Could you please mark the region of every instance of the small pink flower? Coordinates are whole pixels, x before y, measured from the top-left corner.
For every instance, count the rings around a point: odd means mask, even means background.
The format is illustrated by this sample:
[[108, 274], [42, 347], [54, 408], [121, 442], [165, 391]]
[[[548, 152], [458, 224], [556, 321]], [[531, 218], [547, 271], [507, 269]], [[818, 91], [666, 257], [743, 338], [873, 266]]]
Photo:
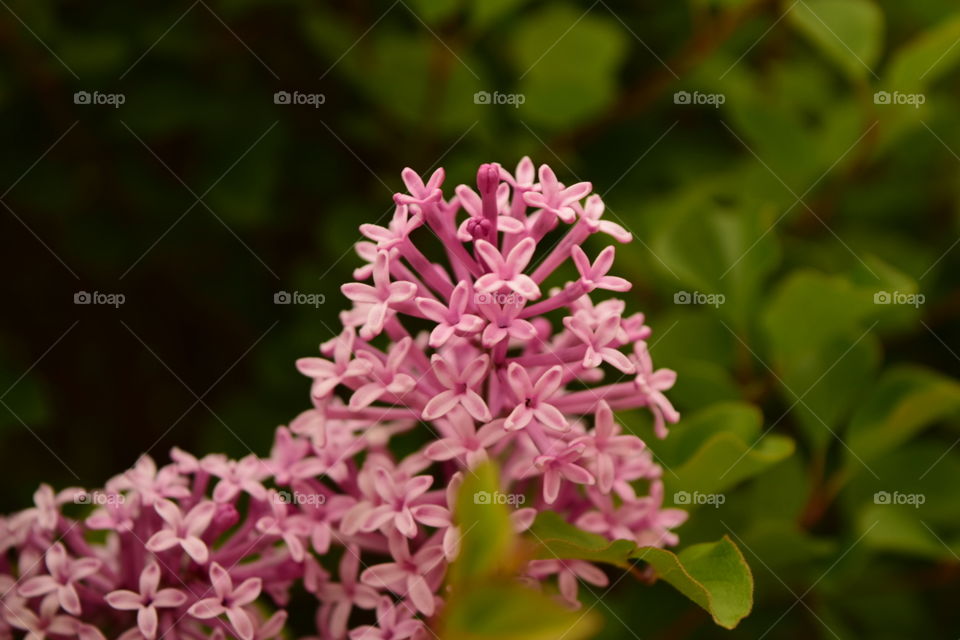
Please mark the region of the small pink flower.
[[603, 571], [593, 564], [580, 560], [545, 559], [531, 561], [528, 567], [528, 571], [531, 575], [539, 580], [553, 574], [557, 574], [560, 592], [565, 602], [573, 608], [580, 608], [581, 604], [578, 600], [578, 580], [582, 580], [598, 587], [606, 587], [609, 583], [609, 579]]
[[361, 581], [376, 588], [386, 588], [403, 597], [409, 597], [416, 609], [428, 616], [432, 616], [436, 606], [433, 591], [427, 581], [427, 576], [444, 562], [444, 552], [440, 545], [422, 546], [415, 554], [410, 553], [407, 540], [401, 536], [391, 534], [389, 542], [391, 554], [395, 561], [376, 565], [368, 568], [361, 574]]
[[345, 549], [339, 565], [340, 583], [327, 583], [319, 587], [319, 595], [329, 609], [330, 615], [328, 625], [333, 638], [341, 638], [346, 634], [348, 619], [352, 608], [372, 609], [379, 603], [379, 593], [371, 586], [357, 582], [357, 578], [360, 562], [359, 548], [355, 545], [348, 545]]
[[67, 612], [76, 616], [81, 614], [81, 605], [75, 584], [97, 572], [101, 565], [99, 560], [91, 558], [70, 559], [63, 544], [58, 541], [48, 549], [45, 555], [45, 562], [49, 575], [36, 576], [28, 579], [19, 587], [19, 594], [24, 597], [31, 598], [49, 594], [54, 595], [50, 599], [57, 603]]
[[275, 482], [279, 485], [288, 485], [293, 480], [314, 477], [323, 473], [326, 469], [325, 463], [316, 457], [307, 454], [312, 453], [311, 443], [307, 440], [295, 439], [291, 434], [290, 430], [281, 426], [276, 431], [275, 438], [270, 457], [265, 463], [269, 467]]
[[664, 368], [654, 371], [653, 366], [646, 343], [642, 342], [636, 342], [634, 350], [634, 359], [637, 371], [634, 383], [646, 399], [646, 403], [654, 416], [655, 433], [660, 438], [665, 438], [667, 433], [664, 422], [676, 423], [680, 416], [663, 393], [673, 387], [676, 379], [676, 372]]
[[480, 388], [489, 368], [489, 356], [485, 355], [473, 360], [461, 368], [455, 363], [435, 353], [431, 360], [434, 375], [445, 389], [430, 400], [423, 410], [423, 419], [432, 420], [445, 416], [458, 406], [462, 406], [475, 420], [486, 421], [491, 420], [491, 414], [485, 402], [475, 389]]
[[156, 562], [152, 562], [141, 571], [139, 582], [139, 593], [128, 590], [117, 590], [110, 593], [105, 596], [107, 603], [114, 608], [120, 610], [136, 610], [138, 627], [140, 631], [147, 640], [152, 640], [156, 637], [158, 626], [158, 617], [157, 608], [177, 608], [186, 602], [187, 596], [183, 591], [173, 588], [158, 589], [160, 580], [160, 569]]
[[376, 356], [367, 351], [361, 352], [358, 357], [365, 359], [370, 363], [370, 372], [367, 377], [372, 380], [362, 385], [352, 394], [349, 403], [351, 409], [361, 409], [368, 406], [385, 395], [392, 396], [401, 396], [414, 388], [416, 382], [410, 375], [402, 372], [401, 368], [407, 365], [405, 361], [412, 345], [412, 340], [408, 337], [390, 346], [385, 362]]
[[298, 370], [304, 375], [315, 379], [310, 393], [316, 399], [326, 398], [332, 393], [335, 387], [343, 383], [344, 379], [363, 375], [369, 372], [370, 366], [369, 362], [358, 359], [351, 359], [356, 336], [355, 331], [352, 327], [346, 327], [335, 342], [333, 362], [322, 358], [300, 358], [296, 363]]
[[437, 323], [436, 327], [431, 331], [429, 345], [434, 348], [442, 347], [454, 334], [469, 335], [477, 332], [483, 328], [483, 320], [477, 316], [466, 312], [470, 294], [469, 286], [464, 282], [459, 282], [450, 296], [448, 307], [431, 298], [417, 298], [415, 302], [419, 310], [430, 320]]
[[238, 461], [228, 460], [222, 456], [217, 455], [204, 457], [203, 466], [205, 470], [220, 479], [214, 490], [213, 497], [216, 502], [221, 503], [230, 502], [242, 491], [261, 501], [266, 495], [266, 490], [262, 483], [270, 474], [270, 470], [266, 464], [251, 453]]
[[484, 301], [478, 305], [481, 312], [489, 321], [483, 331], [481, 340], [484, 347], [490, 348], [508, 338], [518, 341], [529, 341], [536, 337], [537, 333], [535, 328], [529, 321], [519, 318], [518, 316], [523, 307], [519, 304], [508, 301], [502, 305], [494, 301]]
[[404, 243], [407, 239], [410, 233], [423, 224], [422, 216], [417, 215], [409, 216], [409, 208], [405, 205], [399, 205], [396, 209], [393, 217], [387, 228], [372, 224], [364, 224], [359, 227], [362, 234], [376, 242], [379, 251], [389, 251]]
[[617, 423], [609, 406], [606, 401], [600, 401], [595, 416], [595, 426], [592, 434], [575, 439], [572, 444], [583, 442], [586, 446], [586, 454], [593, 457], [596, 470], [597, 487], [604, 493], [608, 493], [612, 489], [615, 478], [617, 457], [628, 457], [634, 455], [644, 447], [644, 443], [633, 435], [620, 435], [621, 428]]
[[465, 461], [468, 468], [473, 468], [487, 459], [487, 450], [507, 434], [503, 427], [503, 420], [492, 421], [478, 430], [474, 429], [474, 421], [463, 412], [456, 412], [447, 416], [447, 422], [452, 434], [429, 444], [424, 451], [424, 455], [432, 460], [441, 461], [462, 457]]
[[558, 496], [562, 480], [567, 480], [576, 484], [585, 485], [592, 485], [596, 483], [592, 474], [577, 463], [582, 457], [585, 447], [583, 443], [570, 446], [558, 454], [546, 454], [535, 457], [534, 464], [543, 474], [543, 497], [546, 503], [551, 504], [555, 502]]
[[207, 500], [199, 502], [185, 516], [178, 505], [168, 500], [160, 500], [154, 505], [157, 512], [166, 523], [166, 527], [152, 535], [147, 541], [146, 548], [157, 553], [178, 545], [199, 565], [207, 562], [209, 554], [208, 546], [200, 537], [210, 525], [216, 511], [216, 504]]
[[546, 165], [541, 165], [539, 172], [541, 191], [524, 193], [523, 197], [526, 204], [549, 212], [555, 215], [564, 222], [569, 223], [575, 220], [576, 213], [570, 205], [584, 198], [593, 189], [590, 182], [581, 182], [566, 188], [557, 180], [553, 171]]
[[632, 238], [632, 234], [617, 223], [607, 220], [601, 219], [605, 206], [600, 196], [594, 194], [588, 197], [585, 205], [582, 210], [581, 219], [591, 233], [601, 232], [609, 235], [619, 242], [623, 243], [630, 242]]
[[385, 252], [379, 252], [373, 269], [373, 286], [361, 283], [350, 283], [342, 285], [341, 290], [346, 297], [356, 302], [370, 305], [367, 314], [366, 321], [360, 333], [362, 337], [370, 338], [381, 333], [389, 310], [392, 306], [412, 299], [417, 291], [417, 286], [411, 282], [403, 281], [390, 282], [389, 270], [390, 256]]
[[122, 494], [106, 494], [109, 498], [103, 506], [96, 509], [86, 520], [86, 525], [95, 530], [111, 530], [120, 532], [132, 530], [134, 522], [134, 509], [132, 505], [128, 504]]
[[532, 257], [537, 243], [531, 238], [526, 238], [521, 241], [504, 257], [498, 249], [485, 240], [476, 240], [475, 247], [477, 252], [490, 268], [491, 272], [484, 275], [476, 280], [475, 287], [478, 291], [489, 293], [496, 292], [504, 288], [510, 289], [526, 300], [533, 300], [539, 298], [541, 294], [540, 290], [536, 283], [527, 275], [522, 272], [529, 263]]
[[437, 168], [425, 184], [422, 179], [415, 171], [406, 167], [401, 174], [402, 179], [411, 195], [401, 194], [394, 194], [394, 200], [399, 204], [416, 205], [421, 207], [429, 203], [435, 202], [443, 198], [440, 188], [445, 176], [444, 168]]
[[261, 578], [248, 578], [235, 588], [229, 573], [215, 561], [210, 568], [210, 581], [217, 596], [196, 601], [189, 609], [188, 613], [198, 619], [207, 619], [216, 617], [225, 613], [232, 628], [242, 640], [252, 640], [254, 636], [254, 625], [250, 615], [243, 607], [252, 602], [259, 596], [262, 586]]
[[620, 315], [606, 315], [593, 330], [583, 316], [579, 314], [563, 318], [564, 326], [587, 347], [582, 362], [582, 366], [588, 369], [597, 367], [603, 362], [609, 363], [624, 373], [630, 374], [635, 372], [635, 367], [626, 355], [611, 345], [616, 343], [620, 325]]
[[615, 250], [613, 246], [609, 246], [600, 253], [592, 265], [584, 252], [580, 247], [575, 245], [571, 250], [571, 256], [580, 275], [580, 281], [586, 288], [588, 292], [597, 289], [602, 289], [621, 292], [630, 290], [632, 286], [630, 282], [620, 277], [606, 275], [613, 263], [615, 255]]
[[501, 169], [501, 178], [506, 181], [521, 198], [520, 202], [524, 204], [522, 200], [523, 194], [530, 191], [540, 191], [540, 185], [534, 182], [536, 175], [536, 168], [530, 157], [524, 156], [518, 163], [515, 173], [511, 174], [504, 169]]
[[290, 513], [287, 502], [282, 495], [271, 489], [268, 493], [267, 499], [271, 510], [271, 515], [261, 517], [256, 523], [257, 530], [264, 534], [281, 538], [287, 546], [294, 561], [303, 562], [305, 550], [302, 540], [310, 533], [309, 523], [303, 516]]
[[554, 366], [547, 370], [533, 384], [526, 369], [515, 362], [510, 364], [507, 370], [507, 377], [513, 391], [518, 397], [519, 403], [506, 419], [504, 427], [508, 432], [526, 428], [533, 420], [555, 431], [562, 432], [568, 430], [569, 425], [562, 413], [553, 405], [547, 402], [560, 387], [563, 375], [561, 366]]
[[11, 606], [4, 606], [2, 612], [6, 620], [12, 627], [28, 632], [23, 640], [45, 640], [48, 634], [59, 636], [72, 636], [78, 632], [78, 621], [70, 616], [58, 615], [59, 603], [56, 598], [46, 598], [41, 601], [39, 615], [22, 603], [15, 603]]
[[147, 455], [141, 455], [133, 468], [107, 485], [109, 490], [130, 490], [135, 491], [144, 506], [151, 507], [156, 500], [164, 498], [187, 498], [190, 494], [175, 466], [167, 466], [158, 471], [156, 465], [151, 457]]
[[390, 598], [385, 597], [380, 599], [376, 609], [377, 619], [377, 626], [363, 625], [356, 628], [349, 633], [350, 640], [405, 640], [412, 637], [425, 626], [423, 622], [412, 617], [414, 613], [401, 604], [394, 603]]
[[384, 468], [377, 468], [374, 472], [376, 479], [374, 487], [383, 503], [368, 512], [362, 527], [363, 531], [373, 531], [389, 523], [406, 538], [414, 538], [418, 532], [417, 521], [429, 526], [437, 527], [450, 526], [450, 513], [445, 509], [433, 504], [424, 504], [418, 500], [430, 488], [434, 477], [426, 475], [416, 476], [400, 483]]

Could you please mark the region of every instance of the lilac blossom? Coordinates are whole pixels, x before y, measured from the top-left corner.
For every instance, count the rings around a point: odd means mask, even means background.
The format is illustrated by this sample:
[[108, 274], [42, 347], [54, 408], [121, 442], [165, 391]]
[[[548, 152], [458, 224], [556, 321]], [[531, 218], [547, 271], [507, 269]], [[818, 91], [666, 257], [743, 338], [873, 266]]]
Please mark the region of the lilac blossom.
[[[276, 430], [270, 454], [233, 460], [217, 453], [198, 458], [175, 448], [162, 466], [144, 454], [130, 470], [107, 481], [101, 502], [78, 517], [69, 514], [83, 490], [39, 488], [32, 507], [0, 520], [0, 640], [25, 632], [31, 638], [123, 639], [278, 638], [284, 631], [292, 591], [305, 590], [316, 602], [316, 629], [305, 632], [322, 640], [421, 640], [442, 608], [447, 567], [457, 558], [461, 533], [453, 515], [462, 478], [486, 459], [499, 463], [503, 491], [525, 496], [525, 503], [510, 515], [515, 532], [523, 534], [541, 511], [552, 510], [587, 532], [644, 545], [674, 545], [686, 512], [663, 508], [661, 470], [643, 441], [617, 425], [616, 410], [646, 408], [658, 438], [680, 417], [665, 394], [675, 381], [674, 371], [654, 368], [646, 341], [652, 335], [643, 314], [627, 315], [624, 301], [598, 295], [629, 290], [631, 282], [614, 273], [614, 247], [591, 244], [632, 239], [629, 231], [603, 218], [604, 204], [585, 181], [564, 187], [550, 169], [523, 158], [513, 174], [494, 162], [480, 166], [475, 187], [460, 184], [446, 200], [441, 168], [425, 180], [410, 168], [401, 173], [407, 192], [396, 194], [393, 218], [384, 225], [363, 225], [356, 251], [364, 263], [340, 289], [353, 305], [339, 316], [344, 327], [320, 346], [320, 355], [299, 359], [295, 367], [310, 380], [310, 407]], [[549, 584], [570, 607], [578, 606], [578, 583], [606, 586], [606, 574], [586, 561], [534, 560], [526, 565], [523, 580]], [[398, 457], [393, 438], [411, 434], [421, 447]]]

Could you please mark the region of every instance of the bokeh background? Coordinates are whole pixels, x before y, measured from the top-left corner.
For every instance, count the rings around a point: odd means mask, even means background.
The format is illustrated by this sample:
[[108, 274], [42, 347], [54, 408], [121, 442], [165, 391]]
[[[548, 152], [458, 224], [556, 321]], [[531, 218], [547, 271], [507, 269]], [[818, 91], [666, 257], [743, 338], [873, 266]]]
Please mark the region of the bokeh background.
[[[618, 248], [617, 272], [635, 282], [627, 304], [648, 314], [655, 361], [680, 371], [672, 398], [685, 417], [665, 442], [651, 445], [667, 469], [668, 503], [688, 495], [693, 517], [680, 531], [684, 544], [730, 535], [743, 550], [756, 578], [756, 610], [736, 631], [726, 633], [670, 588], [625, 578], [587, 600], [606, 619], [603, 638], [956, 638], [960, 549], [960, 384], [958, 177], [960, 173], [960, 10], [952, 0], [714, 0], [654, 1], [419, 0], [328, 2], [301, 0], [205, 0], [137, 6], [113, 2], [0, 0], [0, 469], [2, 510], [24, 507], [37, 484], [96, 486], [147, 451], [163, 461], [170, 446], [240, 455], [267, 450], [273, 429], [308, 405], [308, 385], [291, 364], [333, 334], [343, 302], [338, 289], [359, 262], [352, 250], [357, 224], [385, 219], [403, 167], [447, 167], [448, 183], [471, 182], [478, 163], [495, 160], [511, 168], [524, 154], [553, 166], [563, 181], [590, 180], [608, 204], [608, 215], [633, 231], [635, 242]], [[321, 305], [274, 303], [278, 291], [326, 297]], [[74, 304], [81, 291], [98, 301], [123, 304]]]

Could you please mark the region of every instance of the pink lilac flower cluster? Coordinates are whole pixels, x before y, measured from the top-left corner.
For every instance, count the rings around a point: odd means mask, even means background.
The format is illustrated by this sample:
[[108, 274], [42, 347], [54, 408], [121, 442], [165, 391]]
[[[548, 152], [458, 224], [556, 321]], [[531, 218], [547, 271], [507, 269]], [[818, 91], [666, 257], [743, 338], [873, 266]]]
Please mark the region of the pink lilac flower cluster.
[[[583, 243], [592, 236], [628, 242], [632, 235], [603, 216], [604, 204], [589, 183], [560, 184], [551, 169], [524, 158], [512, 174], [494, 163], [479, 167], [476, 190], [460, 184], [448, 200], [441, 192], [442, 168], [425, 180], [408, 168], [402, 176], [409, 193], [395, 194], [396, 209], [388, 226], [362, 225], [357, 251], [366, 263], [341, 290], [354, 306], [341, 314], [343, 332], [320, 346], [321, 356], [299, 359], [296, 367], [312, 380], [313, 407], [277, 431], [270, 457], [230, 460], [219, 454], [197, 459], [175, 448], [171, 463], [159, 469], [147, 455], [96, 494], [40, 487], [33, 507], [0, 521], [0, 640], [25, 631], [28, 638], [104, 638], [104, 630], [121, 639], [274, 638], [283, 631], [292, 590], [303, 589], [316, 598], [316, 638], [377, 640], [431, 637], [428, 625], [440, 609], [446, 568], [457, 558], [460, 535], [452, 512], [463, 477], [489, 458], [499, 463], [503, 494], [511, 497], [513, 527], [523, 533], [542, 510], [554, 510], [585, 531], [642, 545], [673, 545], [686, 512], [663, 508], [662, 471], [640, 437], [622, 432], [613, 411], [641, 407], [649, 409], [657, 437], [680, 417], [665, 396], [676, 374], [653, 367], [646, 341], [651, 333], [642, 314], [625, 315], [624, 301], [594, 293], [628, 291], [631, 283], [610, 273], [616, 249], [609, 245], [591, 259]], [[597, 566], [584, 561], [535, 560], [528, 564], [523, 580], [542, 586], [555, 580], [561, 600], [576, 607], [579, 580], [603, 587], [608, 578]], [[82, 521], [66, 516], [64, 506], [92, 495], [98, 507]], [[422, 448], [399, 458], [394, 436], [419, 431]]]

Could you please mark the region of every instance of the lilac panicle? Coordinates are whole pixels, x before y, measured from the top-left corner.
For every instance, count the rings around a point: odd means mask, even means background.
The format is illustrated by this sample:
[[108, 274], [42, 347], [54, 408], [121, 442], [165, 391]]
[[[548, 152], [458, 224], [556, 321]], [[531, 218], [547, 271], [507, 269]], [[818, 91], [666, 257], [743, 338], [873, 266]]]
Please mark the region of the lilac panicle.
[[[408, 193], [395, 194], [395, 212], [386, 226], [363, 224], [356, 252], [366, 262], [341, 289], [353, 306], [341, 313], [342, 331], [320, 346], [320, 355], [297, 360], [298, 371], [310, 378], [312, 407], [278, 430], [269, 456], [232, 460], [216, 453], [200, 459], [174, 448], [171, 463], [159, 468], [147, 455], [99, 491], [38, 489], [33, 507], [0, 520], [0, 638], [169, 639], [221, 638], [266, 639], [282, 634], [293, 587], [303, 588], [316, 599], [316, 638], [363, 640], [432, 637], [427, 625], [443, 606], [442, 585], [460, 547], [453, 506], [462, 477], [487, 459], [499, 463], [503, 492], [521, 506], [510, 517], [517, 533], [526, 530], [540, 511], [553, 510], [586, 531], [643, 545], [673, 545], [685, 512], [663, 508], [661, 471], [641, 438], [624, 432], [615, 419], [616, 410], [645, 407], [652, 415], [655, 434], [661, 438], [680, 417], [664, 394], [676, 380], [674, 372], [653, 367], [646, 341], [651, 333], [642, 314], [625, 315], [625, 303], [604, 293], [629, 291], [632, 283], [613, 274], [614, 245], [595, 252], [587, 238], [628, 242], [632, 234], [603, 216], [604, 204], [586, 181], [565, 187], [550, 168], [523, 159], [512, 174], [494, 162], [480, 166], [475, 187], [460, 185], [445, 199], [442, 168], [425, 180], [409, 168], [401, 174]], [[578, 582], [603, 587], [608, 578], [594, 563], [538, 559], [529, 563], [523, 579], [533, 585], [555, 584], [560, 600], [577, 607]], [[423, 447], [400, 459], [390, 451], [393, 436], [420, 431]], [[85, 517], [70, 515], [74, 502], [95, 506]]]

